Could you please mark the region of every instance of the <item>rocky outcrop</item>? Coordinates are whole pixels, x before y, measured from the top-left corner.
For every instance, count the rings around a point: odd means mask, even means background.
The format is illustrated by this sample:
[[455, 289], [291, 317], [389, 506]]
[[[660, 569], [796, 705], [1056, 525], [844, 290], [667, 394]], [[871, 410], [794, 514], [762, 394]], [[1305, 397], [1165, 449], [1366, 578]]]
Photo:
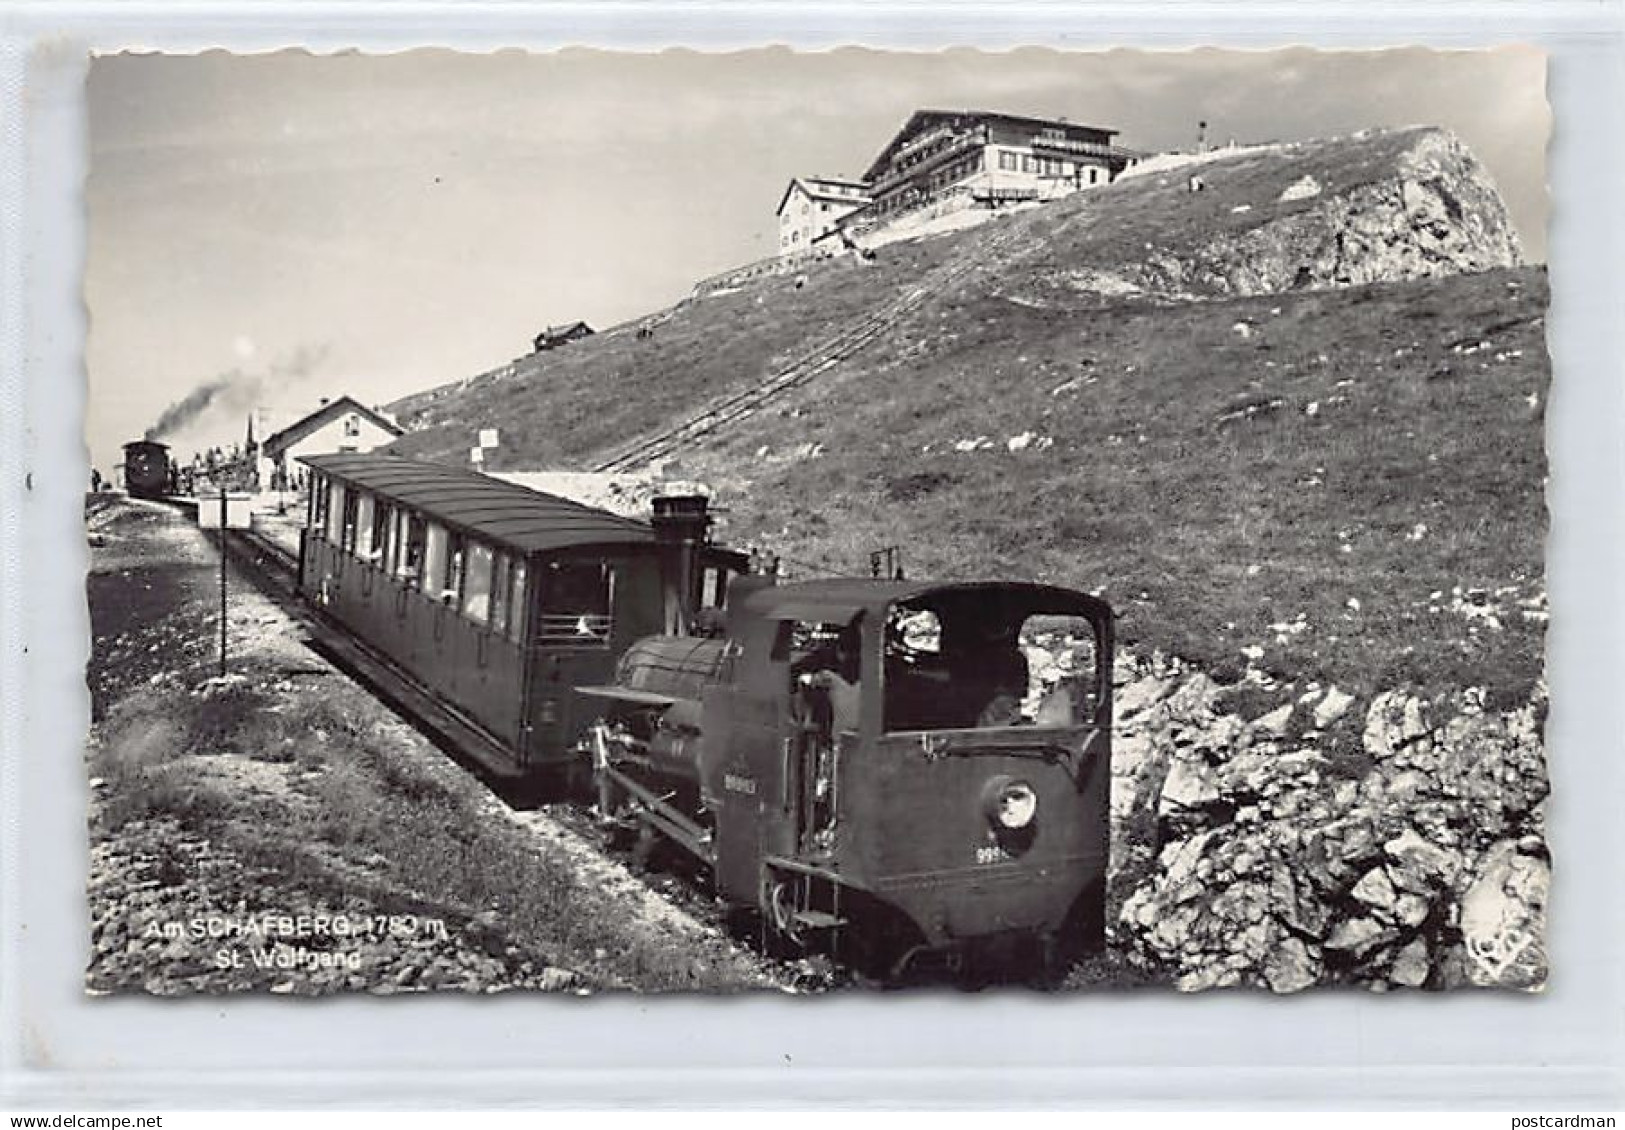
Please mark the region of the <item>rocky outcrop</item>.
[[[1309, 728], [1294, 734], [1282, 707], [1248, 722], [1224, 711], [1224, 691], [1201, 673], [1184, 672], [1161, 658], [1119, 669], [1121, 713], [1114, 768], [1114, 861], [1129, 880], [1114, 935], [1136, 962], [1187, 990], [1250, 984], [1286, 993], [1329, 982], [1377, 988], [1538, 987], [1545, 981], [1544, 910], [1549, 876], [1540, 807], [1547, 790], [1540, 730], [1544, 698], [1511, 713], [1487, 714], [1472, 693], [1433, 703], [1390, 691], [1363, 705], [1335, 688], [1315, 691], [1297, 712]], [[1333, 713], [1355, 723], [1328, 730], [1315, 727]]]
[[[1452, 134], [1436, 129], [1417, 129], [1396, 134], [1375, 132], [1333, 141], [1279, 145], [1211, 160], [1202, 166], [1203, 193], [1188, 195], [1190, 203], [1163, 203], [1171, 214], [1181, 208], [1212, 210], [1210, 196], [1223, 196], [1220, 214], [1232, 222], [1201, 223], [1202, 236], [1190, 240], [1147, 243], [1134, 262], [1080, 265], [1068, 280], [1073, 288], [1112, 296], [1125, 293], [1180, 298], [1259, 295], [1285, 291], [1438, 277], [1519, 265], [1522, 259], [1518, 238], [1505, 204], [1480, 161]], [[1359, 172], [1336, 176], [1329, 174], [1352, 164]]]

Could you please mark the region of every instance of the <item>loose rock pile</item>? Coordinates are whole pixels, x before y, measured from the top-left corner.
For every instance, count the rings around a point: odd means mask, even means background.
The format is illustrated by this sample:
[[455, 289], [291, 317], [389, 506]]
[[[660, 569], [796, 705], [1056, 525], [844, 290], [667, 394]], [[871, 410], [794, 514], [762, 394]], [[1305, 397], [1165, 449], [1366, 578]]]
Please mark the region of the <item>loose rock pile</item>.
[[1209, 678], [1157, 657], [1143, 664], [1125, 660], [1118, 673], [1119, 734], [1114, 765], [1114, 862], [1130, 884], [1116, 927], [1117, 939], [1145, 969], [1170, 977], [1181, 990], [1256, 984], [1285, 993], [1324, 983], [1437, 988], [1469, 985], [1538, 989], [1545, 979], [1544, 912], [1549, 873], [1540, 806], [1547, 792], [1541, 737], [1545, 692], [1520, 710], [1491, 715], [1472, 691], [1432, 703], [1392, 690], [1365, 704], [1362, 727], [1336, 726], [1359, 718], [1356, 700], [1334, 688], [1291, 700], [1251, 721], [1221, 711], [1222, 690]]

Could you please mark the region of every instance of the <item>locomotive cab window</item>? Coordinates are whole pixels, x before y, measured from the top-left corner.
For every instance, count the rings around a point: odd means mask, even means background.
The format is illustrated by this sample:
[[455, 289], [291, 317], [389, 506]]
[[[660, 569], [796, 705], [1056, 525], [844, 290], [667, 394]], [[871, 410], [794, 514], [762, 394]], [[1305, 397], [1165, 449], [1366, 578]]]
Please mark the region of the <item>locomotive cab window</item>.
[[891, 732], [1028, 726], [1057, 728], [1087, 725], [1094, 718], [1102, 676], [1094, 627], [1084, 616], [964, 602], [956, 606], [933, 609], [899, 606], [892, 610], [885, 635], [884, 690], [884, 727]]
[[839, 733], [858, 730], [862, 667], [861, 633], [857, 620], [847, 625], [789, 621], [780, 622], [772, 658], [789, 663], [794, 709], [813, 730], [829, 742]]

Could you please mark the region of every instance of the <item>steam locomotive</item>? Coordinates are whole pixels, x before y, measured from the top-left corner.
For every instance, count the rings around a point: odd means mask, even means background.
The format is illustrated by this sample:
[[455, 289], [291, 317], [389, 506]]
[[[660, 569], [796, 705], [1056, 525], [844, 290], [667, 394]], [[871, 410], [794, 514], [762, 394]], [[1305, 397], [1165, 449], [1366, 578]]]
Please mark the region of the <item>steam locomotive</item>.
[[922, 958], [1028, 949], [1055, 963], [1103, 943], [1110, 787], [1112, 614], [1105, 602], [1081, 592], [1031, 583], [842, 579], [789, 583], [749, 572], [749, 557], [712, 544], [704, 498], [657, 498], [650, 522], [631, 520], [482, 475], [387, 454], [305, 456], [313, 485], [300, 556], [299, 589], [327, 620], [449, 707], [477, 737], [473, 751], [495, 774], [517, 777], [590, 769], [599, 814], [685, 853], [713, 877], [717, 896], [779, 940], [894, 972]]
[[158, 499], [170, 493], [172, 486], [172, 468], [168, 445], [159, 442], [143, 439], [124, 444], [124, 479], [127, 492], [135, 498]]

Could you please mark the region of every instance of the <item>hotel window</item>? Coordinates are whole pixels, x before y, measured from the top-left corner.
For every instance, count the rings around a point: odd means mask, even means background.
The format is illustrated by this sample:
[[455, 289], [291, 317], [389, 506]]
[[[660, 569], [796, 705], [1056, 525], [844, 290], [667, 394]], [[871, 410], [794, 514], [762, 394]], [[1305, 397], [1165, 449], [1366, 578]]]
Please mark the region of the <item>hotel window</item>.
[[1016, 171], [1019, 167], [1017, 159], [1017, 155], [1006, 151], [999, 151], [999, 166], [1001, 170], [1010, 171]]
[[347, 437], [358, 437], [360, 434], [360, 421], [358, 417], [354, 415], [349, 415], [344, 419], [343, 428], [343, 434]]

